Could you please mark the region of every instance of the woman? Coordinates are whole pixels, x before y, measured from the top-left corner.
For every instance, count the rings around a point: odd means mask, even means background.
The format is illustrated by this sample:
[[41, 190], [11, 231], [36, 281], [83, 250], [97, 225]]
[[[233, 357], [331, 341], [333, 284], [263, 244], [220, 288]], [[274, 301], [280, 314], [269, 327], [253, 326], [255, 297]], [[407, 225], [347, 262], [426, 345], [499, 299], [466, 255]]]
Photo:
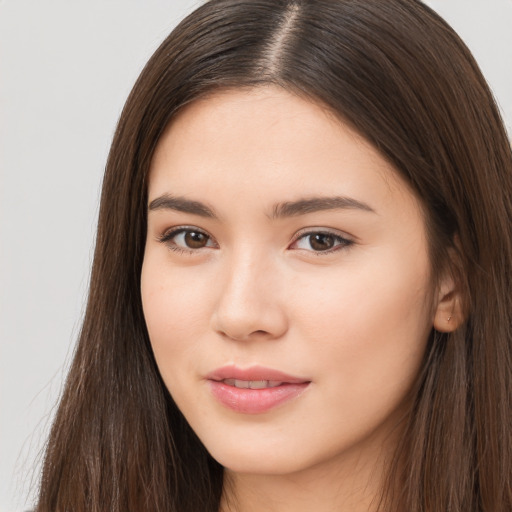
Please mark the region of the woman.
[[429, 9], [416, 0], [210, 0], [185, 19], [152, 56], [128, 99], [113, 142], [104, 181], [90, 295], [81, 336], [47, 448], [38, 511], [243, 511], [253, 510], [448, 511], [509, 511], [512, 506], [511, 377], [512, 161], [510, 148], [493, 99], [471, 55], [451, 29]]

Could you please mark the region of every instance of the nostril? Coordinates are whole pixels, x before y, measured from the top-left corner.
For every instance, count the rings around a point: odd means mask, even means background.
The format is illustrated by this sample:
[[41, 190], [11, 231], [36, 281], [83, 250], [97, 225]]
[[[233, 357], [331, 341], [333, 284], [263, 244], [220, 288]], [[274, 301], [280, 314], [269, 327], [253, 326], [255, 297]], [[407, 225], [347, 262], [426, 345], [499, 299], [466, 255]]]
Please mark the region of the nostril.
[[225, 330], [220, 330], [221, 335], [236, 341], [243, 341], [253, 339], [260, 339], [271, 336], [270, 333], [264, 330], [257, 330], [250, 332], [235, 332], [232, 330], [227, 331]]

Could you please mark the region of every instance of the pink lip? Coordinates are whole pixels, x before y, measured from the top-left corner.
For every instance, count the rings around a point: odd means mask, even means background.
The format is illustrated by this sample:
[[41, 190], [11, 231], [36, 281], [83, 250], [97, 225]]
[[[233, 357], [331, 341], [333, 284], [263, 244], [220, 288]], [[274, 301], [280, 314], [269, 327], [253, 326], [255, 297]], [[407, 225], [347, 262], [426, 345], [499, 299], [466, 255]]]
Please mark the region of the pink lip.
[[[277, 370], [258, 366], [254, 366], [247, 369], [242, 369], [232, 365], [217, 369], [206, 376], [209, 383], [212, 394], [223, 405], [237, 412], [247, 414], [258, 414], [263, 413], [295, 398], [302, 394], [309, 385], [311, 381], [307, 379], [289, 375]], [[227, 379], [232, 379], [246, 381], [265, 381], [282, 382], [277, 387], [267, 387], [260, 389], [238, 388], [231, 384], [222, 382]]]

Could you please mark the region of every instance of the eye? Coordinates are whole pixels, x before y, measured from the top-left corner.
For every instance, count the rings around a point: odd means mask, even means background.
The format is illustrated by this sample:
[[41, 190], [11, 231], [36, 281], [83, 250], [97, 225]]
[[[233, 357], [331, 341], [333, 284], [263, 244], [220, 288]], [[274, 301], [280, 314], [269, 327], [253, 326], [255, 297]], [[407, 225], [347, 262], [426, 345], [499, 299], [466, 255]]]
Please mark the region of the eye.
[[216, 247], [216, 245], [210, 236], [198, 228], [190, 227], [180, 227], [166, 232], [163, 236], [159, 238], [159, 241], [166, 244], [171, 250], [180, 251], [191, 252], [205, 248]]
[[297, 237], [290, 247], [292, 249], [298, 249], [316, 252], [319, 253], [326, 253], [333, 252], [340, 249], [345, 248], [353, 244], [353, 241], [347, 239], [339, 235], [330, 232], [322, 231], [312, 231], [305, 233], [303, 233]]

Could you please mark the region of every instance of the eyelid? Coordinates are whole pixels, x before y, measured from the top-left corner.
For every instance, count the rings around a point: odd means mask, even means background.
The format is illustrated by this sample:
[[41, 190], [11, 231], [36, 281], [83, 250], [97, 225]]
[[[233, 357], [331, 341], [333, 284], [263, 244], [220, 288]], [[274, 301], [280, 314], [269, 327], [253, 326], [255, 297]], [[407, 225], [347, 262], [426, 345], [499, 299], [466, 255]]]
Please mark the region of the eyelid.
[[190, 225], [181, 225], [179, 226], [175, 226], [171, 228], [167, 228], [162, 234], [157, 236], [157, 241], [167, 245], [169, 249], [174, 250], [179, 252], [192, 253], [196, 253], [203, 249], [210, 249], [213, 247], [206, 247], [194, 249], [180, 246], [176, 244], [170, 244], [171, 240], [176, 236], [182, 233], [187, 231], [191, 231], [203, 234], [211, 241], [215, 244], [215, 249], [218, 245], [213, 236], [212, 236], [206, 231], [196, 226]]
[[342, 243], [336, 245], [332, 248], [324, 251], [313, 251], [315, 250], [307, 251], [319, 256], [329, 254], [338, 250], [349, 247], [355, 243], [355, 237], [353, 237], [344, 232], [335, 229], [322, 227], [307, 227], [309, 228], [304, 228], [295, 233], [289, 246], [290, 247], [301, 239], [307, 236], [317, 234], [321, 234], [330, 235]]

